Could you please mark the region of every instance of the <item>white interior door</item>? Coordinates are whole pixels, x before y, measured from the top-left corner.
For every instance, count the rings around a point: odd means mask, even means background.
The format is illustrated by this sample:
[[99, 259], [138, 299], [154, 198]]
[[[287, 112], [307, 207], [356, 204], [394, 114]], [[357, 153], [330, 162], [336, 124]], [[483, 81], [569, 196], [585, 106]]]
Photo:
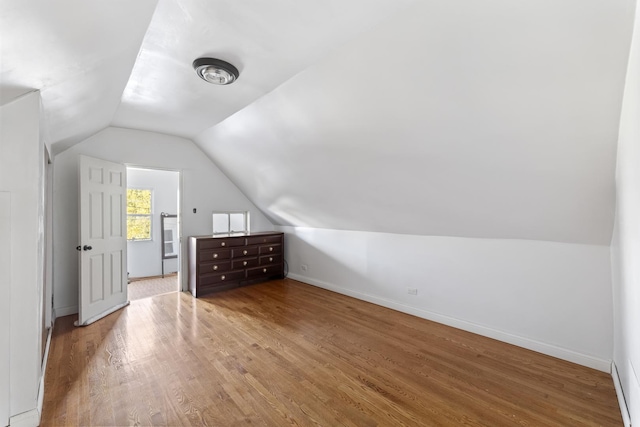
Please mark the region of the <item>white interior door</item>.
[[80, 284], [79, 289], [79, 317], [76, 325], [87, 325], [127, 305], [128, 301], [127, 295], [126, 238], [126, 169], [124, 165], [80, 155], [79, 160], [79, 196], [80, 240], [78, 248], [80, 260], [79, 265]]

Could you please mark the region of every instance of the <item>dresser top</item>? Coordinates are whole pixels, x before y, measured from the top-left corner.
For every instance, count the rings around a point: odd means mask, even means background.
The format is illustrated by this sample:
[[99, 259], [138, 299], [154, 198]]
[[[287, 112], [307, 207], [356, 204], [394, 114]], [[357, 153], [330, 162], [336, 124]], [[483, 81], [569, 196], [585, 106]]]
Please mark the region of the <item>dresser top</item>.
[[219, 238], [242, 237], [260, 236], [267, 235], [280, 235], [284, 234], [283, 232], [271, 231], [264, 231], [262, 232], [252, 232], [246, 233], [242, 232], [232, 233], [222, 233], [211, 235], [194, 236], [190, 236], [191, 239], [204, 239]]

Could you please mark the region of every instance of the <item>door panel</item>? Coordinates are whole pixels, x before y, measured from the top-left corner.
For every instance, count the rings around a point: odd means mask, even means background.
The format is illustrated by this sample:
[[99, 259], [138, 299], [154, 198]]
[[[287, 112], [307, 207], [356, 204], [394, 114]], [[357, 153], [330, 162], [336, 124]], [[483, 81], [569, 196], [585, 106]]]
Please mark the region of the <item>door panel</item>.
[[79, 156], [79, 179], [80, 239], [79, 245], [80, 255], [80, 284], [79, 325], [86, 325], [128, 304], [127, 291], [125, 199], [126, 195], [126, 169], [124, 165], [84, 156]]
[[103, 194], [98, 192], [89, 193], [89, 213], [88, 218], [89, 224], [88, 226], [90, 231], [89, 238], [92, 239], [102, 239], [103, 237], [104, 224], [102, 215], [103, 209]]
[[121, 280], [114, 280], [114, 278], [118, 278], [122, 277], [123, 268], [122, 261], [122, 252], [113, 252], [110, 254], [111, 276], [111, 287], [112, 293], [118, 293], [123, 292], [123, 287], [122, 289], [123, 281]]
[[126, 237], [123, 232], [124, 228], [124, 224], [122, 222], [122, 217], [121, 213], [125, 207], [123, 201], [123, 195], [111, 195], [110, 202], [110, 237], [115, 238], [119, 238]]

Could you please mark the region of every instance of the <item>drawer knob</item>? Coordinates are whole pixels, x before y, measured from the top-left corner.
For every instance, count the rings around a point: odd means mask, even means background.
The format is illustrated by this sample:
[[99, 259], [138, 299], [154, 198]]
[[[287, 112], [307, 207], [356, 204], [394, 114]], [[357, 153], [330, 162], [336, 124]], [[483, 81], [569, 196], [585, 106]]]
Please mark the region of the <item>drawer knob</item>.
[[263, 273], [266, 273], [267, 272], [267, 268], [263, 268]]
[[218, 269], [218, 265], [214, 265], [213, 268], [214, 271]]
[[269, 262], [272, 262], [273, 261], [273, 257], [269, 257]]
[[247, 265], [247, 261], [244, 261], [243, 264], [245, 267]]
[[214, 260], [216, 258], [218, 258], [218, 254], [216, 253], [214, 253], [213, 256]]
[[221, 246], [223, 247], [227, 244], [224, 242], [225, 241], [221, 242]]
[[247, 255], [248, 251], [246, 250], [244, 250], [243, 253], [245, 255]]
[[221, 280], [225, 280], [226, 276], [224, 275], [222, 275], [221, 278]]
[[273, 247], [269, 247], [269, 251], [273, 251]]

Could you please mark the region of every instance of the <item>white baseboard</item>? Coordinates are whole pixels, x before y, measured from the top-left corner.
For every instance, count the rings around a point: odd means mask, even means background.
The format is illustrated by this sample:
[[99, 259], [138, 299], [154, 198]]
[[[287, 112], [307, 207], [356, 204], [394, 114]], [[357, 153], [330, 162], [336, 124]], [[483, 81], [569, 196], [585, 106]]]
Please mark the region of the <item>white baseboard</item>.
[[612, 362], [611, 367], [611, 374], [615, 388], [616, 394], [620, 408], [622, 417], [623, 419], [624, 427], [631, 427], [631, 421], [629, 411], [627, 406], [625, 397], [623, 391], [618, 372], [615, 362]]
[[54, 318], [67, 316], [70, 315], [76, 314], [79, 312], [78, 307], [76, 304], [75, 306], [71, 306], [65, 307], [54, 308]]
[[31, 410], [11, 417], [9, 421], [9, 427], [37, 427], [40, 422], [40, 414], [36, 407]]
[[347, 289], [315, 279], [293, 273], [289, 273], [287, 277], [305, 283], [389, 308], [419, 317], [491, 338], [531, 350], [547, 355], [609, 373], [611, 372], [611, 360], [602, 359], [553, 345], [534, 340], [473, 323], [426, 310], [413, 307], [384, 298]]
[[640, 425], [640, 383], [637, 372], [631, 359], [629, 359], [628, 362], [629, 388], [626, 401], [628, 405], [626, 406], [629, 410], [629, 415], [632, 425]]
[[40, 424], [44, 398], [44, 394], [45, 378], [48, 358], [53, 329], [53, 325], [49, 330], [45, 346], [45, 350], [43, 358], [41, 378], [40, 377], [36, 408], [20, 414], [11, 417], [9, 421], [9, 427], [36, 427]]

